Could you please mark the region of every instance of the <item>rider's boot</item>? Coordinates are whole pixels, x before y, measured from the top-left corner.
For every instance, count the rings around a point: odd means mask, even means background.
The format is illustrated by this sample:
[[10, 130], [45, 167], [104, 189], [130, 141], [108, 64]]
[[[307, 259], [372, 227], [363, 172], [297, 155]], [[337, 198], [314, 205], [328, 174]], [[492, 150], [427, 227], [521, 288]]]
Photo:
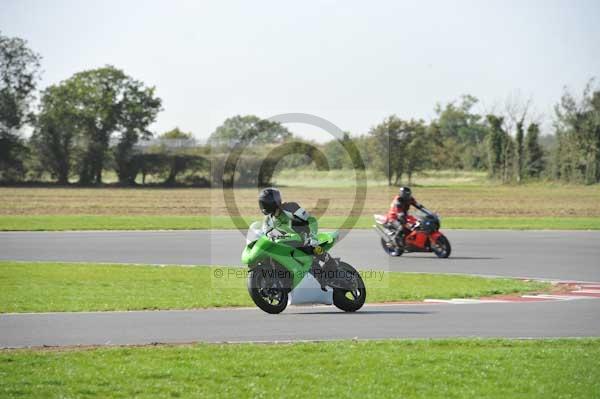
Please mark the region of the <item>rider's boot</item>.
[[319, 283], [323, 291], [327, 291], [326, 288], [325, 276], [322, 268], [319, 264], [318, 260], [313, 261], [313, 263], [310, 272], [313, 276]]
[[406, 234], [405, 230], [403, 226], [401, 226], [397, 232], [396, 236], [395, 237], [395, 242], [399, 249], [403, 250], [405, 247], [405, 240]]
[[[323, 291], [327, 291], [326, 287], [329, 280], [334, 280], [339, 260], [331, 257], [326, 253], [323, 259], [317, 260], [316, 258], [310, 271], [320, 284]], [[320, 261], [323, 263], [321, 267]]]

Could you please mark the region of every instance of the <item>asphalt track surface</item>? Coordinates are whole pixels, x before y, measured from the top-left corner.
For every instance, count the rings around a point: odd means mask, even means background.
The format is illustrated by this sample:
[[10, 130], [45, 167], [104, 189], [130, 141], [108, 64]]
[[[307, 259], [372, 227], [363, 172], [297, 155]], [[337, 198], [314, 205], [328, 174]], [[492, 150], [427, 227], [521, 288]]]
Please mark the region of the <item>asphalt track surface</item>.
[[[19, 347], [49, 345], [104, 345], [196, 342], [285, 341], [304, 340], [464, 337], [499, 337], [524, 338], [600, 336], [600, 299], [581, 298], [576, 300], [521, 303], [371, 305], [354, 314], [346, 314], [333, 307], [291, 307], [279, 315], [268, 315], [257, 309], [237, 309], [178, 311], [61, 313], [33, 314], [0, 314], [0, 347]], [[437, 259], [431, 254], [407, 254], [399, 258], [390, 258], [382, 252], [374, 232], [354, 230], [333, 250], [334, 254], [362, 269], [382, 269], [396, 271], [464, 273], [488, 275], [530, 277], [559, 280], [600, 281], [600, 232], [514, 231], [447, 231], [453, 246], [453, 256], [447, 260]], [[244, 243], [240, 233], [233, 231], [182, 231], [178, 232], [75, 232], [53, 233], [0, 233], [0, 258], [19, 260], [80, 261], [166, 264], [207, 264], [230, 265], [239, 264], [239, 255]]]
[[[446, 232], [453, 248], [450, 259], [438, 259], [432, 254], [405, 254], [401, 257], [391, 258], [382, 251], [376, 232], [369, 230], [352, 230], [330, 252], [359, 269], [371, 269], [397, 271], [458, 273], [565, 280], [600, 281], [600, 231], [549, 231], [455, 230]], [[160, 232], [8, 232], [0, 233], [0, 259], [36, 261], [65, 261], [200, 265], [240, 265], [240, 255], [245, 244], [244, 238], [239, 231], [164, 231]]]
[[332, 307], [299, 307], [291, 308], [278, 315], [268, 315], [257, 309], [238, 309], [222, 310], [125, 312], [52, 314], [34, 315], [29, 314], [0, 316], [0, 347], [13, 347], [49, 345], [110, 345], [163, 343], [212, 342], [234, 342], [357, 339], [468, 337], [503, 337], [518, 338], [541, 337], [575, 337], [600, 335], [599, 299], [581, 299], [571, 301], [507, 304], [503, 303], [458, 305], [444, 304], [428, 305], [368, 306], [353, 314], [344, 313]]

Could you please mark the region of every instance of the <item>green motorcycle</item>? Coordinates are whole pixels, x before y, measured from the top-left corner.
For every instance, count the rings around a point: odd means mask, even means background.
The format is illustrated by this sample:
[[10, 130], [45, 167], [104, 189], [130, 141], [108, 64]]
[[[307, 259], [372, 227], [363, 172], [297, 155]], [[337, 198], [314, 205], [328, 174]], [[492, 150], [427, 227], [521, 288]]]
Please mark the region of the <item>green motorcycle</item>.
[[332, 304], [345, 312], [354, 312], [362, 307], [366, 298], [366, 290], [361, 275], [350, 265], [330, 256], [327, 251], [332, 248], [339, 238], [339, 232], [320, 232], [317, 237], [320, 246], [314, 247], [303, 247], [301, 237], [297, 234], [283, 234], [275, 229], [265, 235], [260, 222], [255, 222], [249, 228], [246, 240], [246, 246], [242, 254], [242, 263], [248, 266], [250, 270], [248, 277], [248, 291], [255, 304], [264, 311], [271, 314], [279, 314], [289, 305], [304, 304]]

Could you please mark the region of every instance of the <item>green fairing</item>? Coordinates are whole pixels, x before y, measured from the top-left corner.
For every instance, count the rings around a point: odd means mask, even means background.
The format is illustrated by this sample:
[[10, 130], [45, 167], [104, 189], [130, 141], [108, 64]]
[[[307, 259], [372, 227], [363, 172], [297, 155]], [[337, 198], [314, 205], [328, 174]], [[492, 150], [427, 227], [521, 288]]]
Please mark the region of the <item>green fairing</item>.
[[[246, 246], [242, 254], [241, 262], [251, 268], [259, 262], [270, 258], [288, 270], [293, 275], [292, 288], [297, 286], [311, 268], [313, 261], [313, 255], [310, 255], [292, 245], [303, 241], [297, 233], [293, 233], [273, 241], [264, 234], [256, 241]], [[339, 234], [336, 230], [335, 232], [322, 232], [317, 234], [317, 239], [320, 245], [325, 251], [329, 251], [338, 239]]]

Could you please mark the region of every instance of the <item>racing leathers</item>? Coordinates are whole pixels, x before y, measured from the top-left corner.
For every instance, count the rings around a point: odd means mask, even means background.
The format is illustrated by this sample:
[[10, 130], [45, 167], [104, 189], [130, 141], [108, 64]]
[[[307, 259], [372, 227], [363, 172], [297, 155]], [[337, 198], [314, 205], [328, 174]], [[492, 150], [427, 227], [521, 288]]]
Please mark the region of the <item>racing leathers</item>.
[[411, 206], [413, 206], [423, 212], [427, 212], [426, 208], [420, 204], [411, 196], [407, 199], [403, 199], [400, 195], [396, 195], [393, 199], [388, 212], [386, 216], [387, 218], [387, 222], [398, 227], [398, 224], [402, 226], [404, 231], [409, 230], [406, 226], [408, 219], [408, 212]]
[[317, 219], [309, 214], [304, 208], [300, 207], [298, 203], [292, 202], [288, 202], [282, 204], [277, 213], [273, 215], [267, 215], [264, 220], [263, 225], [263, 230], [267, 235], [274, 230], [278, 231], [284, 234], [291, 234], [296, 233], [300, 236], [302, 241], [301, 245], [306, 246], [315, 247], [319, 244], [317, 238], [318, 226]]

